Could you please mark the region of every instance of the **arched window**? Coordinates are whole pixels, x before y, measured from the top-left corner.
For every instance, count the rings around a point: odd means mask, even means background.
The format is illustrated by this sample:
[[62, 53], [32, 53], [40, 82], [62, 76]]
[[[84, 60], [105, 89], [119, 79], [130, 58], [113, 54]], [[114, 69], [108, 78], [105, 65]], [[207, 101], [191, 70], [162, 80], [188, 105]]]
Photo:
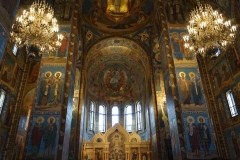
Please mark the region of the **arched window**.
[[93, 130], [94, 126], [94, 114], [95, 106], [93, 101], [92, 100], [90, 104], [89, 117], [89, 130]]
[[232, 117], [234, 117], [238, 115], [238, 113], [235, 102], [233, 96], [233, 94], [231, 90], [229, 90], [226, 92], [226, 96], [228, 103], [228, 104], [230, 111]]
[[137, 102], [136, 109], [136, 120], [137, 128], [138, 132], [140, 130], [142, 130], [142, 123], [141, 108], [141, 103], [139, 102]]
[[6, 94], [5, 90], [1, 89], [0, 98], [0, 114], [1, 114], [3, 106], [5, 99]]
[[106, 107], [104, 105], [100, 105], [99, 108], [99, 131], [104, 132], [106, 131]]
[[131, 105], [127, 105], [125, 108], [125, 129], [129, 132], [133, 131], [132, 130], [132, 106]]
[[112, 126], [113, 126], [117, 123], [119, 123], [119, 110], [118, 106], [113, 106], [112, 109]]

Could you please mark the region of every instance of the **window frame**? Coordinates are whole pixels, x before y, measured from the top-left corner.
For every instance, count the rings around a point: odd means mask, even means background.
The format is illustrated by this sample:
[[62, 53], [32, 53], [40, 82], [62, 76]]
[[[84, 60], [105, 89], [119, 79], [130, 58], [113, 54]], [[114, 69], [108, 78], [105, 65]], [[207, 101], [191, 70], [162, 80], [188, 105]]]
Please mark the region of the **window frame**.
[[136, 115], [136, 127], [137, 131], [141, 131], [143, 129], [142, 114], [142, 106], [140, 101], [139, 100], [136, 104], [136, 113], [135, 111]]
[[[1, 115], [3, 108], [6, 96], [6, 91], [3, 89], [1, 89], [0, 92], [0, 115]], [[3, 93], [4, 93], [4, 94], [3, 95]]]
[[95, 109], [95, 104], [92, 100], [90, 103], [89, 114], [89, 130], [93, 131], [94, 129], [94, 121], [95, 115], [94, 117]]
[[[124, 119], [125, 123], [124, 124], [125, 128], [128, 132], [132, 132], [132, 128], [133, 120], [132, 121], [133, 115], [133, 109], [132, 105], [129, 105], [129, 104], [125, 106], [124, 111]], [[128, 107], [132, 108], [131, 109], [130, 111], [132, 111], [128, 113]]]
[[232, 118], [238, 116], [238, 112], [236, 104], [234, 98], [232, 90], [231, 89], [226, 92], [226, 97], [228, 105], [230, 112]]
[[[111, 116], [112, 120], [112, 127], [116, 124], [114, 118], [114, 117], [118, 117], [116, 119], [118, 124], [120, 120], [119, 107], [117, 105], [113, 105], [115, 106], [112, 106], [111, 114], [112, 112]], [[117, 114], [113, 113], [114, 108], [117, 108], [117, 113], [115, 113]]]
[[[99, 106], [99, 110], [98, 114], [99, 112], [98, 117], [99, 115], [98, 120], [99, 124], [98, 125], [99, 129], [97, 129], [101, 132], [105, 132], [106, 130], [106, 106], [102, 104], [100, 105]], [[100, 108], [101, 106], [103, 109], [103, 113], [101, 113]], [[100, 123], [101, 121], [102, 118], [102, 124]]]

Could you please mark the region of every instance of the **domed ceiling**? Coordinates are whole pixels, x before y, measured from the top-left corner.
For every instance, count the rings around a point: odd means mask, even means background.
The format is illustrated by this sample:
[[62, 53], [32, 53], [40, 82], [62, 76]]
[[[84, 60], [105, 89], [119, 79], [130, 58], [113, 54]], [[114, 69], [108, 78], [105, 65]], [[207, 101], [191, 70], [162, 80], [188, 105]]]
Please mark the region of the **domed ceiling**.
[[[139, 45], [134, 42], [127, 39], [121, 38], [114, 38], [112, 39], [104, 40], [92, 47], [92, 48], [87, 54], [85, 59], [85, 63], [86, 73], [87, 77], [85, 77], [87, 89], [88, 96], [98, 99], [107, 100], [114, 100], [121, 101], [138, 99], [144, 95], [145, 91], [145, 87], [147, 80], [145, 77], [149, 74], [149, 64], [147, 56]], [[129, 44], [126, 47], [125, 44]]]
[[86, 21], [92, 26], [99, 30], [110, 33], [118, 33], [134, 31], [147, 24], [147, 23], [154, 12], [154, 7], [153, 0], [84, 0], [83, 5], [83, 16]]

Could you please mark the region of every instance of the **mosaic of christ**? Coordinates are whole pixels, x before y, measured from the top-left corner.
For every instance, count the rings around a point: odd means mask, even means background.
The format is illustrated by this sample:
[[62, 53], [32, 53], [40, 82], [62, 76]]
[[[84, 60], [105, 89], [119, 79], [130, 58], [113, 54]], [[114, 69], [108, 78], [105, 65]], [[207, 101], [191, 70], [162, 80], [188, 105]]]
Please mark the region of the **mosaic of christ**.
[[125, 86], [126, 86], [127, 80], [126, 72], [120, 68], [116, 67], [117, 68], [112, 68], [107, 70], [104, 75], [104, 83], [106, 87], [109, 91], [116, 92], [120, 92], [118, 91], [124, 90]]

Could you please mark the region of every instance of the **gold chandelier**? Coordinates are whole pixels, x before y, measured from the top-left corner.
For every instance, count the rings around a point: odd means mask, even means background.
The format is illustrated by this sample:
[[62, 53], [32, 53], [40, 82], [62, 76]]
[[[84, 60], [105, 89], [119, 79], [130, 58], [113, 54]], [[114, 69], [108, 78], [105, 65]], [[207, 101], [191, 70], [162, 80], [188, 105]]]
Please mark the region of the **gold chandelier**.
[[24, 10], [21, 16], [17, 17], [15, 22], [12, 27], [12, 30], [10, 34], [10, 41], [14, 43], [16, 43], [19, 48], [26, 46], [27, 51], [29, 57], [34, 57], [37, 55], [39, 55], [47, 53], [56, 51], [61, 44], [61, 40], [63, 39], [63, 35], [57, 35], [58, 31], [58, 26], [56, 18], [53, 17], [54, 13], [53, 9], [45, 3], [45, 1], [38, 2], [40, 1], [38, 1], [33, 3], [30, 8], [29, 11]]
[[190, 34], [183, 37], [185, 43], [184, 45], [185, 49], [192, 51], [190, 52], [195, 52], [195, 54], [202, 54], [204, 57], [208, 51], [212, 51], [222, 49], [226, 49], [227, 46], [234, 43], [234, 41], [236, 33], [236, 26], [231, 25], [231, 21], [230, 20], [224, 21], [222, 14], [220, 14], [211, 7], [210, 5], [206, 4], [203, 7], [198, 0], [198, 2], [197, 6], [190, 14], [190, 19], [189, 24], [187, 27], [189, 33]]

